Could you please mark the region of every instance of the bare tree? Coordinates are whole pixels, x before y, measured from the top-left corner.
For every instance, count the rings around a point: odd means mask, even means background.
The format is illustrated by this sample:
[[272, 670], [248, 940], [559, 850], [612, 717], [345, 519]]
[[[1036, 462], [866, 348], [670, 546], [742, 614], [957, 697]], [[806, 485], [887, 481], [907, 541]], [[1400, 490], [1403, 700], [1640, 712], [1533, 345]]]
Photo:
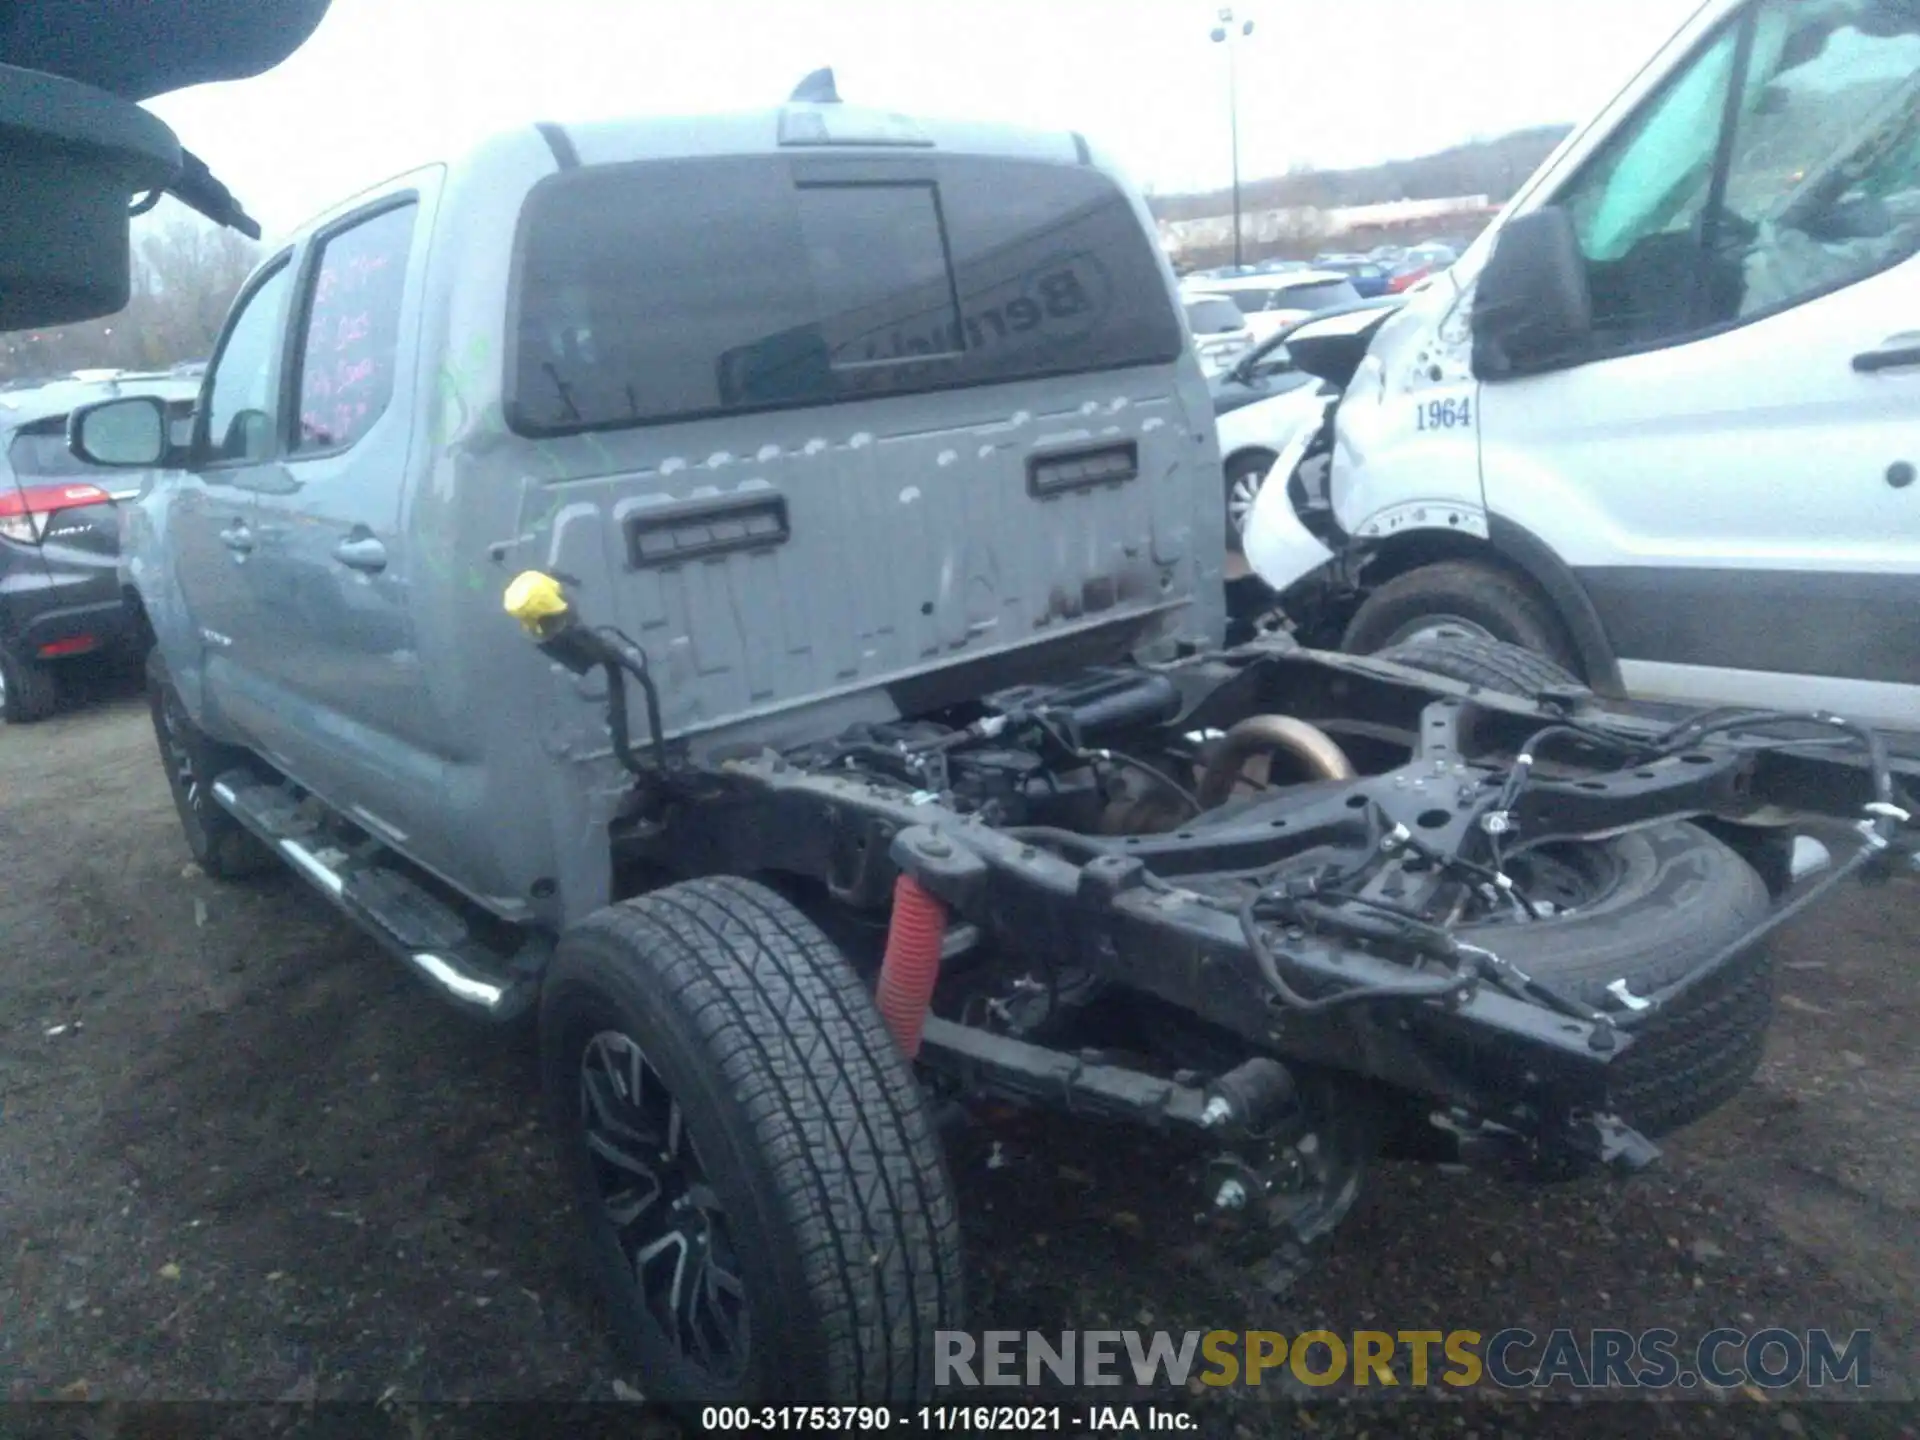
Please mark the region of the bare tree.
[[207, 358], [235, 293], [257, 262], [258, 247], [235, 232], [210, 225], [168, 202], [172, 213], [160, 212], [154, 221], [136, 227], [131, 260], [131, 295], [128, 305], [110, 317], [55, 329], [0, 334], [0, 380], [42, 378], [85, 368], [148, 369]]

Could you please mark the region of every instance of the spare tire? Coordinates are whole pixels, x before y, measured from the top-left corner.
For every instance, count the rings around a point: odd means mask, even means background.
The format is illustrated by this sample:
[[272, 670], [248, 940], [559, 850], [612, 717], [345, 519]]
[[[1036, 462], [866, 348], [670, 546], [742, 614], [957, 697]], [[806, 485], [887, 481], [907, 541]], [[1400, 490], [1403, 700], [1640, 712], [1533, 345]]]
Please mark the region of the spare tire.
[[1409, 640], [1379, 652], [1377, 658], [1419, 669], [1434, 675], [1531, 700], [1550, 690], [1586, 689], [1579, 677], [1544, 655], [1507, 642], [1459, 633]]
[[[1508, 857], [1506, 869], [1533, 900], [1553, 902], [1559, 911], [1545, 919], [1465, 925], [1458, 934], [1572, 997], [1615, 1013], [1620, 1001], [1608, 988], [1621, 983], [1632, 996], [1644, 997], [1682, 979], [1761, 922], [1772, 906], [1761, 876], [1729, 847], [1692, 824], [1671, 823], [1596, 842], [1546, 845]], [[1742, 1088], [1757, 1065], [1772, 1012], [1771, 961], [1764, 944], [1734, 960], [1634, 1028], [1635, 1041], [1613, 1065], [1611, 1100], [1621, 1117], [1647, 1135], [1658, 1136], [1709, 1113]]]

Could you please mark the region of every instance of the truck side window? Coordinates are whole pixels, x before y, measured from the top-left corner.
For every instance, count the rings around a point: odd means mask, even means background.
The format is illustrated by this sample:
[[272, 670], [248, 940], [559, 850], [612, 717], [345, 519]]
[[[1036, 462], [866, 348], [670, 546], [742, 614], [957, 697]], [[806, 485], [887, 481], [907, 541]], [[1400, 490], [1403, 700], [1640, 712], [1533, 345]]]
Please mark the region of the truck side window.
[[277, 406], [273, 383], [276, 355], [282, 332], [282, 319], [289, 287], [289, 269], [284, 263], [244, 300], [213, 363], [207, 387], [207, 425], [204, 455], [210, 463], [241, 463], [262, 460], [271, 453], [277, 428]]
[[387, 208], [325, 239], [311, 272], [311, 288], [301, 346], [299, 381], [299, 422], [293, 448], [299, 454], [347, 449], [363, 437], [384, 412], [392, 396], [405, 275], [417, 206], [410, 203]]
[[1884, 270], [1920, 250], [1920, 13], [1902, 0], [1755, 0], [1685, 66], [1588, 162], [1559, 196], [1587, 262], [1599, 350], [1641, 349], [1768, 314]]

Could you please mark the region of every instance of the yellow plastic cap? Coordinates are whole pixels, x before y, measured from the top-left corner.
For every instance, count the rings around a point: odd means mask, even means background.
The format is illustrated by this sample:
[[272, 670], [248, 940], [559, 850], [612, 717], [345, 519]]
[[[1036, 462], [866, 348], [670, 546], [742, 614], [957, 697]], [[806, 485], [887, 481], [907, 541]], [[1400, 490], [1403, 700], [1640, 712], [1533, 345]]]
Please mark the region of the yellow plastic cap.
[[539, 636], [547, 620], [567, 613], [569, 607], [558, 581], [540, 571], [529, 571], [519, 574], [508, 586], [504, 594], [504, 609], [531, 634]]

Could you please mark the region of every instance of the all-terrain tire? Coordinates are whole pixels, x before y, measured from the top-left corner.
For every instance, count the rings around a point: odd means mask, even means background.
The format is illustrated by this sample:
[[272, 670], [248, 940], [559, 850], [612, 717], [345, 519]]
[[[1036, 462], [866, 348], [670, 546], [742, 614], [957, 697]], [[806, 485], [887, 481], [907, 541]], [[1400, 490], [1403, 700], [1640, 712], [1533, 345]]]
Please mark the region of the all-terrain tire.
[[48, 666], [18, 657], [8, 648], [0, 647], [0, 717], [10, 724], [32, 723], [50, 717], [58, 707], [59, 689], [57, 678]]
[[188, 848], [203, 872], [218, 879], [237, 880], [263, 872], [277, 863], [272, 852], [219, 805], [210, 791], [215, 777], [248, 764], [248, 752], [212, 740], [194, 725], [168, 675], [158, 649], [149, 652], [146, 663], [150, 711], [160, 755]]
[[1585, 689], [1579, 677], [1546, 656], [1510, 643], [1462, 634], [1425, 638], [1402, 643], [1378, 652], [1378, 657], [1444, 678], [1531, 700], [1550, 690]]
[[1471, 560], [1448, 560], [1414, 569], [1382, 584], [1365, 599], [1349, 623], [1340, 647], [1350, 653], [1372, 654], [1416, 638], [1419, 630], [1452, 622], [1463, 629], [1544, 655], [1570, 671], [1576, 671], [1580, 662], [1565, 626], [1550, 602], [1526, 579], [1497, 565]]
[[[790, 903], [758, 883], [720, 876], [684, 882], [603, 909], [563, 935], [543, 988], [540, 1024], [543, 1079], [567, 1171], [586, 1217], [589, 1263], [611, 1307], [616, 1331], [649, 1394], [671, 1403], [913, 1403], [932, 1392], [935, 1331], [962, 1324], [962, 1270], [956, 1207], [944, 1159], [916, 1078], [859, 979], [830, 941]], [[690, 1361], [641, 1289], [609, 1205], [608, 1185], [620, 1183], [602, 1144], [590, 1149], [584, 1076], [595, 1041], [611, 1034], [631, 1042], [675, 1103], [707, 1194], [716, 1198], [726, 1253], [737, 1258], [750, 1324], [744, 1363], [728, 1374]]]
[[[1672, 823], [1596, 842], [1556, 848], [1600, 877], [1592, 899], [1568, 913], [1523, 923], [1463, 926], [1459, 937], [1493, 951], [1520, 969], [1597, 1008], [1620, 1010], [1608, 987], [1623, 980], [1629, 993], [1642, 998], [1689, 975], [1767, 916], [1772, 901], [1758, 873], [1726, 845], [1690, 823]], [[1699, 1118], [1725, 1101], [1748, 1081], [1758, 1061], [1772, 1013], [1771, 958], [1764, 943], [1729, 963], [1635, 1028], [1635, 1042], [1614, 1065], [1611, 1098], [1621, 1116], [1648, 1135], [1657, 1136]]]

